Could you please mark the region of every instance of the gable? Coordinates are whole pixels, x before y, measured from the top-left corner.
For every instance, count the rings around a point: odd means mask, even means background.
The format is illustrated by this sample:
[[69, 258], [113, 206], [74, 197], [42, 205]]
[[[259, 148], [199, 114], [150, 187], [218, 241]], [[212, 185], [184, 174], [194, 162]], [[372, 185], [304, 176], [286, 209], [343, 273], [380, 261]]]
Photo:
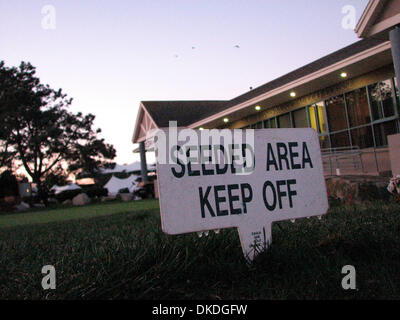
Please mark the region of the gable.
[[157, 125], [142, 103], [141, 103], [136, 120], [134, 132], [132, 140], [135, 143], [142, 142], [140, 141], [145, 141], [146, 139], [147, 134], [153, 130], [157, 129], [158, 127]]
[[382, 12], [380, 13], [380, 17], [379, 15], [374, 23], [375, 24], [377, 24], [395, 16], [396, 15], [400, 13], [400, 1], [396, 0], [389, 0], [385, 5]]
[[389, 31], [397, 25], [400, 24], [400, 0], [370, 0], [357, 25], [355, 31], [360, 38], [376, 37], [385, 38], [387, 39]]

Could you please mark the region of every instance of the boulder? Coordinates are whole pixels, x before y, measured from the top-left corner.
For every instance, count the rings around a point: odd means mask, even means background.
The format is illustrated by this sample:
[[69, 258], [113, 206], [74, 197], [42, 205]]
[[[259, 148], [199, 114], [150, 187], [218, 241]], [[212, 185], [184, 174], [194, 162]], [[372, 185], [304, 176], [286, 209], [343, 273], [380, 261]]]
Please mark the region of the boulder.
[[30, 209], [30, 208], [29, 204], [25, 203], [26, 202], [21, 202], [20, 204], [15, 206], [14, 208], [18, 211], [24, 211]]
[[72, 205], [72, 201], [69, 199], [68, 199], [64, 201], [63, 200], [62, 205]]
[[90, 198], [84, 193], [80, 193], [72, 199], [72, 204], [76, 206], [80, 206], [85, 205], [90, 203]]

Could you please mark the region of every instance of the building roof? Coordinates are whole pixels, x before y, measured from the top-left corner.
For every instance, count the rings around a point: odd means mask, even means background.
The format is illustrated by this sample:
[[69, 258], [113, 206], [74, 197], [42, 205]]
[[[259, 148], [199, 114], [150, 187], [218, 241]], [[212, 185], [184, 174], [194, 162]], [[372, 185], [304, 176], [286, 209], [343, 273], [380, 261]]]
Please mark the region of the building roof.
[[225, 106], [228, 108], [235, 105], [263, 94], [298, 79], [343, 60], [347, 58], [383, 43], [386, 40], [378, 39], [371, 39], [373, 38], [359, 41], [346, 47], [334, 52], [315, 61], [291, 72], [267, 83], [235, 98], [229, 101], [229, 103]]
[[[126, 173], [137, 172], [141, 171], [141, 167], [140, 162], [134, 162], [130, 164], [121, 165], [117, 164], [112, 168], [100, 168], [100, 173], [102, 174], [121, 173], [125, 172]], [[154, 170], [155, 168], [155, 164], [148, 164], [148, 170]]]
[[178, 126], [187, 126], [196, 121], [201, 120], [224, 109], [228, 101], [222, 101], [216, 100], [218, 101], [142, 101], [142, 103], [156, 124], [158, 128], [168, 127], [170, 121], [177, 121]]
[[81, 187], [76, 184], [71, 184], [63, 186], [54, 185], [50, 190], [50, 191], [54, 191], [54, 195], [55, 193], [56, 195], [62, 192], [67, 191], [81, 189]]

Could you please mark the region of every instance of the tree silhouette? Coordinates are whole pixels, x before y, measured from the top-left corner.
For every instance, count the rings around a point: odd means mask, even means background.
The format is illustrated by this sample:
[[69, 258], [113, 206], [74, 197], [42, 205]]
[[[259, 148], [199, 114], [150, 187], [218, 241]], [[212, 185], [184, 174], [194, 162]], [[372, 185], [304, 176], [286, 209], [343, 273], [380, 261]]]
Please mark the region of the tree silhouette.
[[93, 130], [94, 114], [84, 115], [80, 112], [75, 114], [67, 110], [73, 100], [60, 90], [55, 90], [46, 85], [41, 84], [39, 79], [35, 75], [36, 69], [29, 63], [21, 62], [20, 67], [7, 67], [0, 60], [0, 118], [2, 125], [0, 134], [2, 163], [9, 166], [10, 162], [21, 164], [37, 186], [40, 192], [45, 192], [43, 182], [46, 176], [60, 170], [60, 165], [66, 164], [70, 173], [81, 170], [88, 172], [95, 172], [97, 168], [115, 157], [116, 152], [113, 146], [105, 143], [103, 139], [97, 137], [101, 130]]

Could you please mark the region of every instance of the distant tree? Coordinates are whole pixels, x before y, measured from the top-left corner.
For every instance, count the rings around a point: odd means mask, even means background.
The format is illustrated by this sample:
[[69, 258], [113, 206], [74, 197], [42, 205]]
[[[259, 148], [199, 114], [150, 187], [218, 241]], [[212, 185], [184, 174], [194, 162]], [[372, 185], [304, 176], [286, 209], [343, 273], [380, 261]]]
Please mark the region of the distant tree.
[[55, 185], [62, 186], [68, 184], [68, 174], [61, 165], [58, 165], [52, 170], [44, 176], [43, 181], [43, 188], [46, 192], [46, 193], [50, 191], [51, 188]]
[[10, 110], [5, 110], [10, 105], [7, 100], [12, 99], [14, 93], [9, 89], [12, 87], [12, 83], [11, 74], [10, 70], [4, 67], [4, 62], [0, 60], [0, 125], [0, 170], [3, 171], [9, 169], [11, 170], [13, 157], [15, 156], [15, 150], [13, 150], [8, 141], [7, 138], [9, 130], [5, 121], [5, 114]]
[[19, 192], [19, 187], [18, 182], [16, 178], [10, 170], [5, 170], [0, 176], [0, 198], [6, 197], [9, 196], [18, 196]]
[[5, 66], [4, 62], [0, 62], [0, 89], [5, 90], [0, 93], [0, 119], [4, 125], [0, 137], [4, 144], [1, 149], [6, 163], [7, 154], [12, 153], [14, 160], [20, 162], [27, 173], [38, 186], [39, 193], [43, 194], [46, 190], [44, 185], [45, 177], [57, 171], [62, 163], [67, 164], [69, 172], [75, 172], [82, 170], [89, 172], [95, 172], [102, 165], [113, 159], [116, 154], [114, 147], [98, 137], [101, 130], [93, 128], [95, 116], [91, 114], [84, 115], [80, 112], [75, 114], [67, 110], [73, 100], [60, 90], [53, 90], [47, 85], [43, 85], [35, 75], [36, 69], [29, 63], [22, 62], [18, 68], [14, 67], [10, 68]]

